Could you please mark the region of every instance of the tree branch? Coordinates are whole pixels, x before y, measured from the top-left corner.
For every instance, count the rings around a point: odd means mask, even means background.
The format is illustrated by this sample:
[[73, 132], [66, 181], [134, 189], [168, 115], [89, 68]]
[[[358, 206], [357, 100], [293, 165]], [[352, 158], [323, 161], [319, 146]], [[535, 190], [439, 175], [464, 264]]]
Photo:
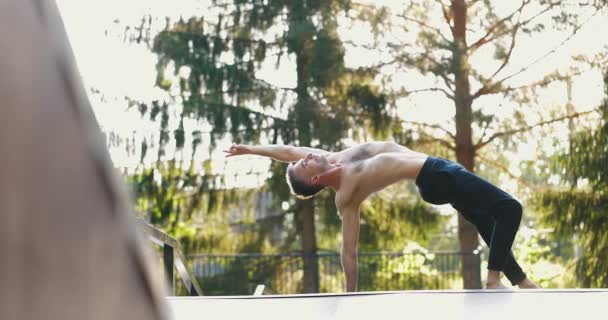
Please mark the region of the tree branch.
[[[455, 135], [448, 130], [436, 124], [431, 124], [419, 122], [403, 120], [400, 120], [401, 123], [406, 124], [411, 124], [423, 127], [438, 129], [446, 133], [453, 139], [455, 139]], [[418, 140], [424, 143], [437, 142], [447, 147], [452, 150], [455, 150], [455, 146], [448, 141], [449, 140], [444, 140], [440, 138], [431, 137], [431, 139], [424, 140]], [[355, 113], [351, 111], [346, 111], [346, 109], [343, 113], [354, 118], [362, 117], [365, 115]], [[327, 116], [328, 113], [321, 111], [321, 113]]]
[[[218, 107], [230, 109], [229, 108], [242, 110], [246, 112], [260, 116], [277, 122], [278, 123], [287, 123], [287, 120], [278, 117], [273, 115], [258, 111], [255, 111], [247, 107], [233, 104], [221, 103], [208, 101], [204, 100], [205, 95], [200, 94], [191, 96], [197, 97], [201, 100], [195, 103], [199, 103], [214, 107]], [[135, 105], [146, 104], [141, 102], [129, 99], [129, 104]]]
[[430, 52], [426, 51], [421, 53], [419, 58], [410, 58], [410, 54], [406, 53], [400, 55], [391, 61], [386, 63], [380, 64], [380, 66], [391, 64], [396, 62], [400, 62], [408, 64], [418, 64], [426, 60], [426, 61], [434, 66], [428, 69], [422, 68], [416, 68], [422, 72], [430, 72], [433, 74], [442, 78], [446, 86], [451, 92], [452, 94], [445, 92], [447, 96], [451, 99], [453, 99], [453, 94], [455, 91], [453, 87], [455, 83], [448, 77], [446, 73], [434, 70], [434, 68], [443, 69], [443, 65], [430, 55]]
[[[438, 73], [433, 72], [433, 74], [440, 76], [444, 81], [449, 90], [453, 93], [455, 92], [455, 91], [454, 87], [453, 89], [454, 83], [451, 79], [449, 79], [445, 72], [436, 72]], [[433, 58], [428, 51], [425, 51], [422, 57], [426, 58], [429, 62], [433, 63], [436, 67], [440, 68], [443, 67], [442, 64]]]
[[416, 141], [416, 143], [421, 144], [439, 143], [441, 145], [453, 151], [457, 150], [456, 149], [456, 147], [448, 141], [438, 138], [432, 137], [428, 139], [420, 139]]
[[514, 87], [508, 87], [504, 89], [500, 90], [497, 90], [493, 93], [508, 93], [512, 91], [537, 87], [541, 86], [539, 87], [545, 86], [555, 81], [562, 81], [567, 79], [573, 76], [575, 76], [581, 73], [582, 72], [577, 72], [570, 75], [551, 77], [546, 78], [535, 82], [520, 86]]
[[[162, 130], [154, 129], [148, 129], [144, 130], [138, 129], [131, 129], [129, 133], [142, 135], [143, 134], [151, 134], [143, 139], [146, 140], [157, 140], [155, 133], [166, 134], [170, 134], [176, 130], [170, 129], [160, 129]], [[277, 129], [277, 125], [272, 125], [266, 126], [256, 128], [255, 130], [265, 132], [269, 132]], [[99, 126], [104, 133], [115, 133], [116, 135], [120, 135], [119, 133], [103, 126]], [[227, 132], [231, 132], [242, 133], [249, 131], [246, 127], [241, 129], [231, 130], [227, 129]], [[200, 131], [201, 130], [194, 130], [191, 132], [197, 131], [197, 134], [209, 134], [216, 133], [212, 130]]]
[[388, 61], [384, 62], [381, 62], [370, 67], [372, 68], [376, 68], [376, 69], [384, 67], [390, 65], [400, 62], [402, 62], [409, 56], [409, 52], [405, 53], [402, 53], [396, 56], [392, 59]]
[[423, 92], [441, 92], [445, 94], [449, 99], [453, 100], [454, 98], [455, 97], [446, 90], [442, 88], [433, 87], [431, 88], [419, 89], [410, 91], [404, 90], [402, 90], [399, 94], [404, 96], [408, 96], [411, 94]]
[[[208, 92], [203, 93], [199, 94], [193, 94], [202, 97], [210, 97], [214, 96], [218, 94], [227, 94], [233, 96], [240, 94], [245, 94], [255, 92], [259, 92], [261, 88], [251, 88], [247, 90], [227, 90]], [[290, 91], [295, 92], [295, 88], [285, 87], [279, 87], [269, 83], [263, 80], [257, 78], [253, 80], [263, 82], [268, 87], [265, 89], [271, 89], [283, 91]]]
[[440, 4], [442, 10], [443, 16], [450, 29], [452, 33], [452, 36], [454, 36], [454, 28], [451, 23], [451, 17], [449, 11], [445, 5], [441, 0], [436, 0], [436, 2]]
[[[373, 68], [379, 68], [396, 63], [408, 63], [407, 60], [411, 61], [416, 59], [410, 59], [409, 53], [402, 53], [390, 61], [384, 62], [379, 63], [373, 66]], [[424, 71], [430, 72], [437, 76], [441, 77], [445, 84], [448, 89], [452, 92], [450, 93], [443, 90], [450, 99], [453, 99], [454, 88], [453, 87], [454, 83], [445, 73], [441, 72], [435, 72], [431, 69]], [[439, 68], [443, 67], [442, 64], [429, 55], [429, 52], [425, 52], [420, 56], [425, 59], [430, 63]]]
[[550, 74], [544, 78], [538, 81], [523, 85], [515, 87], [508, 87], [504, 88], [500, 87], [500, 83], [496, 83], [491, 87], [481, 88], [473, 95], [473, 99], [475, 99], [482, 95], [502, 93], [506, 94], [512, 91], [531, 88], [538, 87], [546, 86], [556, 81], [563, 81], [576, 76], [580, 75], [590, 70], [577, 70], [565, 75], [555, 74]]
[[521, 128], [509, 130], [501, 132], [496, 133], [491, 136], [486, 140], [482, 142], [477, 143], [474, 147], [475, 150], [478, 150], [485, 146], [494, 140], [501, 137], [523, 132], [528, 131], [534, 128], [553, 123], [576, 118], [595, 112], [597, 112], [601, 108], [596, 108], [591, 110], [572, 114], [549, 120], [540, 122], [533, 125], [526, 126]]
[[490, 124], [493, 120], [495, 115], [493, 114], [492, 113], [490, 120], [488, 121], [483, 129], [482, 134], [478, 142], [476, 143], [479, 144], [485, 137]]
[[164, 30], [159, 33], [164, 33], [178, 34], [188, 36], [195, 38], [214, 39], [218, 39], [222, 40], [226, 42], [228, 41], [250, 43], [257, 43], [265, 45], [268, 47], [279, 45], [281, 45], [281, 41], [268, 42], [264, 40], [251, 39], [247, 38], [235, 37], [223, 37], [211, 35], [204, 34], [185, 30], [181, 30], [167, 29], [169, 30]]
[[362, 48], [369, 50], [375, 50], [379, 49], [377, 47], [372, 45], [358, 44], [351, 40], [342, 41], [344, 42], [342, 43], [345, 44], [355, 47]]
[[479, 90], [472, 95], [471, 99], [474, 100], [482, 95], [492, 93], [497, 93], [493, 91], [500, 87], [501, 82], [498, 82], [493, 85], [488, 85], [506, 66], [510, 60], [515, 45], [515, 41], [517, 32], [517, 28], [515, 28], [512, 34], [512, 38], [510, 47], [508, 52], [502, 63], [496, 71], [487, 79]]
[[[556, 2], [552, 3], [547, 7], [539, 12], [528, 19], [521, 22], [519, 22], [512, 26], [512, 28], [508, 28], [502, 31], [495, 34], [490, 38], [485, 41], [482, 45], [493, 41], [513, 31], [517, 28], [518, 29], [528, 24], [537, 18], [550, 10], [561, 3], [561, 0], [560, 2]], [[481, 45], [475, 48], [472, 48], [472, 51], [474, 51], [480, 47], [481, 47]]]
[[[600, 10], [596, 10], [586, 21], [575, 27], [572, 33], [557, 45], [547, 52], [527, 65], [521, 68], [520, 70], [497, 81], [490, 85], [489, 81], [480, 88], [476, 93], [472, 95], [472, 99], [475, 99], [483, 95], [498, 93], [503, 92], [507, 92], [527, 87], [534, 87], [532, 86], [547, 84], [547, 80], [542, 80], [535, 83], [518, 87], [509, 87], [505, 89], [501, 89], [501, 85], [506, 81], [526, 71], [534, 65], [538, 63], [548, 56], [554, 53], [574, 36], [580, 28], [590, 21]], [[502, 66], [490, 79], [497, 75], [498, 72], [501, 71], [504, 66]], [[559, 80], [559, 78], [551, 80], [552, 81]]]
[[450, 79], [449, 78], [445, 73], [439, 73], [438, 75], [441, 77], [446, 85], [446, 86], [453, 94], [455, 91], [453, 87], [454, 83], [454, 81]]
[[453, 139], [456, 139], [455, 135], [453, 133], [437, 124], [431, 124], [412, 121], [403, 120], [402, 123], [406, 124], [410, 124], [429, 128], [438, 129], [445, 132], [446, 133]]
[[480, 155], [476, 155], [476, 157], [493, 167], [494, 167], [502, 171], [508, 175], [508, 176], [517, 181], [517, 182], [525, 187], [535, 190], [536, 190], [540, 189], [538, 187], [529, 183], [521, 177], [517, 176], [510, 171], [509, 169], [502, 165], [494, 161], [484, 157]]
[[268, 88], [273, 88], [277, 90], [288, 91], [296, 92], [296, 88], [286, 87], [282, 87], [274, 85], [270, 83], [265, 80], [259, 78], [255, 78], [254, 80], [260, 82], [261, 82]]
[[590, 19], [594, 17], [600, 10], [596, 10], [586, 21], [579, 25], [575, 27], [572, 33], [557, 45], [547, 52], [529, 64], [525, 66], [518, 71], [498, 81], [499, 84], [526, 71], [532, 66], [539, 62], [548, 56], [556, 52], [557, 49], [561, 47], [573, 37], [578, 31], [583, 26], [590, 21]]
[[467, 5], [467, 9], [468, 7], [469, 9], [473, 7], [475, 5], [481, 1], [482, 0], [474, 0], [470, 1]]
[[532, 1], [530, 0], [523, 0], [521, 5], [519, 8], [496, 23], [487, 30], [485, 35], [483, 36], [467, 48], [469, 50], [475, 50], [487, 43], [494, 39], [490, 37], [499, 26], [503, 25], [506, 21], [511, 19], [514, 15], [518, 13], [521, 15], [522, 10]]
[[513, 51], [515, 46], [516, 35], [518, 30], [518, 27], [516, 27], [513, 29], [511, 42], [509, 50], [500, 67], [489, 77], [488, 81], [492, 81], [495, 76], [503, 70], [510, 60]]
[[396, 16], [405, 19], [406, 21], [410, 21], [415, 23], [422, 27], [424, 27], [431, 30], [440, 36], [441, 36], [441, 38], [447, 42], [451, 42], [439, 29], [430, 25], [429, 25], [423, 21], [421, 21], [417, 19], [408, 17], [402, 14], [399, 14]]

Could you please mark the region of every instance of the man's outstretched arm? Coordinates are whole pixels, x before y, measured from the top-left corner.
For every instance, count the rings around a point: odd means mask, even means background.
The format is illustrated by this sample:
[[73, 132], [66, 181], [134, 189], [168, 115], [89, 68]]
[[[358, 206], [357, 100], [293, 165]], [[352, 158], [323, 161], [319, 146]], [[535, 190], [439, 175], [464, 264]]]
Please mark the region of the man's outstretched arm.
[[345, 276], [346, 292], [352, 292], [357, 291], [358, 273], [357, 250], [360, 226], [360, 215], [359, 206], [353, 206], [351, 207], [339, 208], [342, 218], [342, 231], [343, 241], [341, 253], [341, 261]]
[[249, 154], [263, 156], [271, 158], [274, 160], [284, 162], [291, 162], [299, 160], [306, 157], [310, 153], [326, 155], [330, 153], [324, 150], [307, 147], [298, 147], [287, 145], [264, 145], [260, 146], [240, 145], [235, 144], [223, 152], [227, 153], [226, 157]]

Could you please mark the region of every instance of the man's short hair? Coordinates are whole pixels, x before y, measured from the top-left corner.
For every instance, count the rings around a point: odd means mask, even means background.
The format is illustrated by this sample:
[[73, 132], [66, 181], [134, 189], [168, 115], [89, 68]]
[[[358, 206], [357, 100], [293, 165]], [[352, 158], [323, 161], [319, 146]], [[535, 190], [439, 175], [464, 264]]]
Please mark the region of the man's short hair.
[[321, 191], [326, 186], [320, 185], [316, 185], [308, 183], [297, 177], [296, 176], [293, 171], [293, 163], [290, 163], [287, 168], [286, 179], [290, 189], [291, 193], [295, 196], [301, 199], [307, 199], [312, 197]]

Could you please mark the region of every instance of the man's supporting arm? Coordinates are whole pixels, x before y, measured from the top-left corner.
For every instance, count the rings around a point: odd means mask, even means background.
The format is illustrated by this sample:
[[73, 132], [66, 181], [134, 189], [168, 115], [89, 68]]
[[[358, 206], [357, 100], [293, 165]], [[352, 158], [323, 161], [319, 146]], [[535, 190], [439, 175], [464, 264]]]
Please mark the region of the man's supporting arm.
[[341, 255], [341, 259], [345, 277], [346, 292], [352, 292], [357, 291], [358, 270], [357, 255], [357, 248], [359, 236], [360, 224], [360, 215], [359, 208], [357, 205], [356, 207], [340, 209], [342, 217], [342, 229], [343, 241]]

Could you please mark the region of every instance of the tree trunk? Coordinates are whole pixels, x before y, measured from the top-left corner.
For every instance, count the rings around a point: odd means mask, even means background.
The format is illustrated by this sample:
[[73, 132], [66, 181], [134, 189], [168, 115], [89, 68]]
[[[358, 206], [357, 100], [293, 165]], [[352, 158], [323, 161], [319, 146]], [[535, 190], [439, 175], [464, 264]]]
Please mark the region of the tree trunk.
[[316, 239], [316, 235], [314, 219], [314, 202], [311, 200], [300, 200], [298, 207], [298, 219], [301, 227], [302, 237], [303, 265], [304, 274], [303, 275], [303, 293], [315, 293], [319, 292], [319, 275], [317, 255]]
[[[456, 129], [456, 155], [457, 161], [470, 171], [474, 172], [475, 152], [472, 140], [472, 99], [470, 91], [468, 58], [466, 37], [467, 7], [464, 0], [454, 0], [451, 9], [454, 21], [453, 35], [457, 45], [453, 56], [455, 69], [455, 105], [456, 111], [455, 115]], [[479, 244], [478, 233], [475, 227], [459, 214], [458, 219], [458, 228], [460, 249], [464, 254], [461, 259], [463, 283], [464, 289], [477, 289], [481, 287], [481, 279], [478, 258], [472, 255]]]
[[[297, 136], [298, 140], [301, 145], [309, 146], [312, 140], [312, 132], [310, 132], [310, 126], [315, 110], [315, 104], [308, 92], [308, 84], [310, 77], [310, 58], [308, 54], [308, 48], [312, 40], [309, 36], [300, 36], [299, 48], [296, 52], [297, 82], [296, 92], [297, 94], [297, 101], [295, 109], [296, 118]], [[305, 201], [298, 201], [297, 212], [302, 234], [302, 250], [304, 257], [304, 271], [303, 279], [304, 283], [303, 287], [304, 293], [315, 293], [319, 292], [319, 282], [318, 265], [316, 257], [317, 253], [315, 228], [314, 213], [314, 199], [310, 199]]]

